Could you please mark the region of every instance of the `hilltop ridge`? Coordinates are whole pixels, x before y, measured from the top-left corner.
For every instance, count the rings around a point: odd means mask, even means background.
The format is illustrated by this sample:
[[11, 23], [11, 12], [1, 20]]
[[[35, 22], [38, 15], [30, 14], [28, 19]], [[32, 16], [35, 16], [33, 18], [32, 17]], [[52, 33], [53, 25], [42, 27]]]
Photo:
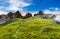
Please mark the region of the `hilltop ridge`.
[[60, 31], [60, 24], [57, 24], [53, 23], [51, 19], [44, 19], [36, 16], [33, 18], [31, 17], [27, 19], [16, 18], [11, 20], [11, 21], [8, 22], [3, 24], [4, 25], [0, 25], [0, 39], [17, 39], [15, 38], [22, 39], [60, 39], [60, 33], [59, 35]]

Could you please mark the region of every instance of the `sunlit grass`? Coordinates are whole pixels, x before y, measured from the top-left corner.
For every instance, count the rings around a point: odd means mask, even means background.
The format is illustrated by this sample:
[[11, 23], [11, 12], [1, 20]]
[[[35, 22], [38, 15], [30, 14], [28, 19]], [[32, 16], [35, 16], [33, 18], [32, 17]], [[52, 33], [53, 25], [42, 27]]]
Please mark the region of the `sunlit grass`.
[[[16, 18], [6, 23], [2, 23], [4, 24], [0, 26], [0, 39], [16, 39], [16, 37], [20, 39], [60, 39], [60, 24], [57, 24], [53, 23], [52, 19], [45, 19], [38, 17], [30, 17], [32, 18], [24, 19]], [[16, 34], [16, 32], [17, 32], [17, 33]]]

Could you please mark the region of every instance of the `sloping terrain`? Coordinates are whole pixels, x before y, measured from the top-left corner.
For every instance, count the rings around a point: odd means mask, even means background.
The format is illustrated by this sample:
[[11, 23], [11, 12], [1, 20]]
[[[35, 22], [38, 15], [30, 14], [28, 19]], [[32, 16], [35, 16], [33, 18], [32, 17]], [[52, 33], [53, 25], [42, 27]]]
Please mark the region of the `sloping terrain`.
[[58, 24], [52, 23], [54, 22], [50, 19], [45, 19], [37, 17], [30, 17], [32, 18], [24, 19], [16, 18], [11, 20], [11, 21], [4, 23], [0, 25], [0, 39], [60, 39], [60, 24]]

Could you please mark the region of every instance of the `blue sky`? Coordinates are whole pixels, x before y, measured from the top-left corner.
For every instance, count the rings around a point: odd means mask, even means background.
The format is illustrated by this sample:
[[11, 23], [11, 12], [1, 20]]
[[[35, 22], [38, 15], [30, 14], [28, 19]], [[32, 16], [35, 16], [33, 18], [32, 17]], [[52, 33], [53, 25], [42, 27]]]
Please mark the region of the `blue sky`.
[[49, 13], [55, 12], [53, 13], [57, 12], [60, 13], [60, 0], [0, 0], [0, 13], [4, 13], [12, 11], [13, 12], [17, 11], [18, 10], [21, 12], [36, 12], [40, 10], [44, 11], [46, 14], [46, 12]]
[[50, 7], [56, 8], [60, 8], [60, 0], [33, 0], [33, 1], [32, 5], [29, 6], [24, 9], [27, 9], [29, 11], [35, 11], [47, 9], [52, 8]]

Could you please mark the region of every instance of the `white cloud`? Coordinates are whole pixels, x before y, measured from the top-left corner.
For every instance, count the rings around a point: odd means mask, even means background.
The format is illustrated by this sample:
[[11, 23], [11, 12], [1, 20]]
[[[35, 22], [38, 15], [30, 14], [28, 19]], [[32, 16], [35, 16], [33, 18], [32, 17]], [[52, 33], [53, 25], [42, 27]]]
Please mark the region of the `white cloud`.
[[7, 14], [7, 12], [0, 11], [0, 15], [3, 14]]
[[[49, 7], [51, 8], [47, 9], [46, 9], [42, 11], [46, 14], [50, 13], [51, 14], [60, 14], [60, 8]], [[52, 11], [51, 12], [51, 10], [52, 10]]]
[[14, 11], [18, 10], [23, 11], [23, 7], [29, 6], [31, 4], [29, 3], [24, 2], [24, 0], [10, 0], [10, 5], [9, 6], [10, 10], [16, 10]]
[[[30, 2], [29, 3], [25, 2], [25, 0], [0, 0], [0, 3], [2, 6], [0, 6], [0, 16], [1, 14], [7, 14], [8, 13], [8, 11], [17, 11], [17, 10], [20, 10], [22, 13], [24, 9], [23, 8], [27, 6], [30, 6], [31, 4]], [[7, 4], [9, 4], [8, 7]], [[31, 0], [30, 0], [31, 1]], [[1, 1], [2, 1], [2, 2]], [[5, 5], [5, 6], [4, 6]], [[5, 11], [6, 11], [6, 12]]]
[[55, 7], [57, 8], [51, 7], [48, 9], [53, 10], [58, 10], [56, 11], [60, 10], [60, 8]]
[[59, 8], [55, 8], [55, 10], [60, 10]]
[[48, 10], [50, 9], [45, 9], [43, 12], [46, 14], [60, 14], [60, 11], [55, 10], [53, 11]]
[[60, 11], [53, 11], [54, 14], [60, 14]]
[[[7, 11], [15, 11], [19, 10], [19, 11], [23, 12], [24, 9], [23, 8], [27, 6], [30, 6], [31, 5], [30, 1], [29, 3], [24, 0], [1, 0], [0, 3], [2, 6], [0, 6], [0, 11], [4, 11], [2, 12]], [[2, 2], [1, 3], [1, 1], [2, 1]]]
[[49, 14], [53, 12], [47, 9], [46, 8], [43, 12], [46, 14], [48, 14], [49, 12]]

